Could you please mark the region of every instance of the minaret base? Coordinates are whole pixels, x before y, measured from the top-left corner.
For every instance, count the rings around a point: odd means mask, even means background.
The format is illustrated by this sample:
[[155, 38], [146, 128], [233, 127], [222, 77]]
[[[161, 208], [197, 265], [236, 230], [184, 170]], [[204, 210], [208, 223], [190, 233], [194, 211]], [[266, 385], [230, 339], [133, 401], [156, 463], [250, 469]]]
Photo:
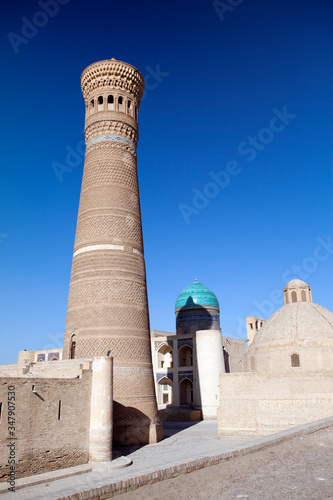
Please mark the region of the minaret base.
[[162, 423], [156, 423], [144, 424], [142, 425], [133, 423], [133, 425], [128, 425], [120, 426], [114, 425], [113, 443], [117, 446], [131, 446], [153, 444], [158, 442], [163, 439], [163, 430]]

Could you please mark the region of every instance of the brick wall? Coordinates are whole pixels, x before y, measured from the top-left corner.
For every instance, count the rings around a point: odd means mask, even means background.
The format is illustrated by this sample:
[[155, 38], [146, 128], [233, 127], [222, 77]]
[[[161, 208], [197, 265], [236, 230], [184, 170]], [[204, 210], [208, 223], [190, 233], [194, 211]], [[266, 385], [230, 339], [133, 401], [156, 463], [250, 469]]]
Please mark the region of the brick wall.
[[333, 371], [328, 370], [320, 372], [308, 372], [272, 374], [268, 373], [239, 373], [220, 375], [220, 406], [218, 410], [218, 431], [220, 435], [243, 434], [266, 435], [328, 417], [333, 415]]
[[[15, 386], [15, 438], [15, 448], [17, 467], [16, 478], [86, 463], [89, 457], [89, 435], [90, 413], [91, 383], [91, 371], [83, 371], [81, 378], [60, 379], [58, 378], [48, 379], [30, 376], [20, 377], [13, 377], [9, 376], [0, 378], [0, 403], [2, 403], [0, 426], [0, 481], [7, 481], [9, 472], [8, 460], [10, 450], [7, 446], [8, 442], [8, 386]], [[34, 385], [36, 393], [32, 390]]]

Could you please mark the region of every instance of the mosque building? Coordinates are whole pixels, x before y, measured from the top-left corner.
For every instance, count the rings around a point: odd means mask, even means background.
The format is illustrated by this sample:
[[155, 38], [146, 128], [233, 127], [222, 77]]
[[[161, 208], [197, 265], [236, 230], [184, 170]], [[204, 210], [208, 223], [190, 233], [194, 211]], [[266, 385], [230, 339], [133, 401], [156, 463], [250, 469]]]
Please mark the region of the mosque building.
[[161, 418], [183, 418], [178, 410], [188, 408], [192, 410], [189, 418], [193, 419], [204, 418], [216, 418], [216, 412], [218, 405], [218, 396], [219, 374], [240, 371], [247, 368], [246, 340], [222, 337], [220, 325], [220, 309], [217, 296], [207, 287], [196, 280], [181, 291], [176, 300], [175, 306], [176, 324], [176, 333], [164, 332], [152, 330], [151, 335], [153, 363], [157, 398]]

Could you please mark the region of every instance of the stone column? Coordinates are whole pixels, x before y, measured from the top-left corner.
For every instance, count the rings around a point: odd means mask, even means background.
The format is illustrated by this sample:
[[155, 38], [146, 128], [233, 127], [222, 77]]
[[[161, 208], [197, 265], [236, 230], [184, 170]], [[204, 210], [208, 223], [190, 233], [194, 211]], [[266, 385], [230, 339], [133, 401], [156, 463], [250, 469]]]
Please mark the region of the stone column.
[[221, 331], [219, 330], [201, 330], [196, 332], [196, 352], [197, 358], [198, 380], [200, 390], [200, 394], [203, 419], [216, 419], [217, 408], [219, 407], [219, 377], [221, 373], [225, 373]]
[[113, 420], [113, 411], [112, 370], [113, 360], [109, 357], [98, 357], [93, 359], [92, 366], [92, 383], [91, 400], [90, 423], [89, 452], [89, 459], [91, 462], [112, 461], [112, 442]]

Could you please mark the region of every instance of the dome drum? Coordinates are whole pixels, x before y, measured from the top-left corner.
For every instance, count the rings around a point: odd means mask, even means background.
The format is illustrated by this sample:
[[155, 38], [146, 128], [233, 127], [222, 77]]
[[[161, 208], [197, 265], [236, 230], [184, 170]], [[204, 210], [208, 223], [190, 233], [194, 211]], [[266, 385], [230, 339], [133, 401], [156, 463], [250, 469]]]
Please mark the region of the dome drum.
[[294, 279], [287, 283], [286, 287], [283, 289], [284, 303], [285, 305], [291, 303], [301, 302], [305, 302], [312, 303], [311, 287], [303, 281], [298, 279]]

